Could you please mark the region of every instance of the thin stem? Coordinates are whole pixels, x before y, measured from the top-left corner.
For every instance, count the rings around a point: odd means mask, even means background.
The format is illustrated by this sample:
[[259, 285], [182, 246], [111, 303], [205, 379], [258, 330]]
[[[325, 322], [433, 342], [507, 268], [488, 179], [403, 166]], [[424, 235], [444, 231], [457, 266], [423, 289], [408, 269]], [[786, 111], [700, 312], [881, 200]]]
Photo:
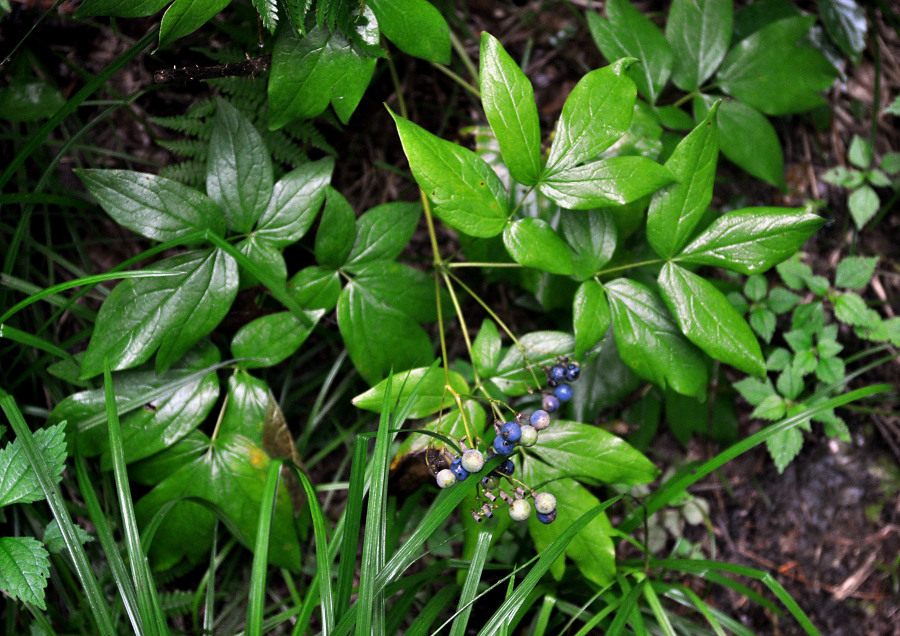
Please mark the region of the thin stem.
[[[459, 55], [460, 59], [471, 75], [476, 86], [480, 84], [479, 74], [477, 69], [466, 52], [463, 44], [452, 30], [449, 34], [450, 37], [451, 45], [458, 55]], [[476, 93], [480, 100], [480, 93]]]
[[398, 102], [398, 106], [401, 114], [405, 119], [408, 119], [408, 113], [401, 89], [400, 88], [400, 83], [396, 68], [389, 50], [385, 47], [387, 61]]
[[665, 259], [653, 259], [635, 263], [631, 263], [598, 271], [594, 276], [595, 280], [601, 276], [616, 272], [644, 266], [653, 265], [665, 262]]
[[498, 268], [518, 268], [523, 266], [518, 263], [498, 263], [476, 262], [457, 262], [447, 264], [446, 267], [450, 269], [457, 268], [471, 267]]
[[475, 97], [480, 100], [482, 98], [479, 90], [468, 83], [459, 75], [444, 65], [437, 63], [433, 63], [433, 66], [456, 82], [456, 83], [469, 92]]

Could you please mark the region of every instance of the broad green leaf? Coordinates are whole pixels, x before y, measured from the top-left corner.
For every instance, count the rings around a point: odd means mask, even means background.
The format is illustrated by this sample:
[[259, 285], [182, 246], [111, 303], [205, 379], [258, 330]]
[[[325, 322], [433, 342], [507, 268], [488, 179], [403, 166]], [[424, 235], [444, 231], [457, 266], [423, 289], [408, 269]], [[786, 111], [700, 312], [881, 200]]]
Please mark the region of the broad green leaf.
[[560, 220], [560, 230], [572, 253], [573, 263], [573, 276], [580, 280], [589, 280], [613, 257], [618, 240], [616, 228], [612, 213], [607, 210], [589, 210], [574, 214], [562, 214]]
[[30, 537], [10, 537], [0, 537], [0, 590], [13, 599], [32, 605], [43, 611], [46, 611], [45, 592], [50, 566], [49, 554], [40, 541]]
[[669, 388], [665, 392], [665, 418], [672, 433], [682, 446], [686, 446], [694, 433], [702, 433], [706, 431], [710, 415], [709, 410], [709, 404], [704, 404], [694, 398], [678, 394]]
[[508, 212], [508, 197], [505, 187], [491, 167], [473, 152], [455, 144], [441, 139], [389, 110], [396, 124], [399, 136], [415, 179], [434, 205], [434, 213], [451, 226], [471, 236], [486, 238], [499, 234], [505, 228]]
[[695, 127], [695, 123], [689, 114], [679, 107], [672, 105], [667, 106], [658, 106], [653, 108], [653, 112], [661, 125], [672, 130], [687, 131], [691, 130]]
[[587, 280], [578, 287], [573, 304], [573, 325], [575, 336], [575, 358], [580, 359], [604, 337], [608, 330], [612, 320], [612, 316], [604, 290], [596, 281]]
[[551, 273], [567, 275], [573, 272], [573, 261], [572, 256], [565, 243], [546, 221], [530, 217], [517, 220], [507, 225], [503, 232], [503, 241], [507, 251], [514, 260], [526, 267], [530, 267]]
[[131, 279], [120, 282], [102, 305], [93, 334], [82, 364], [82, 378], [89, 378], [100, 373], [107, 357], [112, 368], [118, 370], [134, 367], [146, 361], [159, 348], [156, 365], [160, 373], [181, 357], [200, 339], [217, 326], [227, 312], [237, 292], [238, 274], [236, 261], [220, 250], [207, 249], [188, 252], [156, 263], [154, 269], [173, 272], [174, 276]]
[[108, 170], [93, 169], [75, 171], [88, 191], [116, 222], [146, 237], [160, 241], [170, 241], [199, 230], [210, 230], [220, 235], [224, 233], [225, 227], [222, 212], [214, 202], [204, 194], [175, 181], [150, 174], [124, 170]]
[[668, 263], [663, 266], [658, 279], [662, 296], [685, 336], [692, 342], [713, 358], [724, 362], [751, 375], [762, 376], [766, 371], [761, 349], [749, 326], [717, 288], [707, 280], [673, 263]]
[[208, 450], [210, 443], [209, 437], [199, 429], [195, 429], [187, 435], [158, 453], [129, 465], [128, 470], [129, 478], [133, 481], [144, 485], [153, 486], [163, 481], [179, 469], [193, 461], [200, 455]]
[[874, 150], [871, 143], [858, 135], [854, 135], [848, 150], [847, 158], [852, 165], [863, 170], [868, 170], [872, 163], [874, 156]]
[[356, 238], [347, 260], [348, 266], [377, 261], [387, 261], [395, 259], [406, 246], [414, 233], [422, 213], [422, 204], [407, 202], [394, 202], [377, 206], [364, 213], [356, 222]]
[[260, 317], [246, 324], [238, 330], [231, 342], [232, 355], [236, 358], [244, 358], [237, 364], [244, 368], [252, 368], [272, 366], [293, 355], [308, 337], [326, 311], [323, 310], [305, 312], [310, 322], [309, 326], [302, 325], [298, 318], [290, 312], [281, 312]]
[[327, 195], [326, 202], [315, 238], [315, 253], [316, 261], [321, 265], [326, 267], [337, 268], [344, 264], [353, 247], [356, 217], [352, 207], [343, 195], [332, 187], [326, 186]]
[[665, 388], [668, 384], [679, 393], [700, 398], [705, 395], [707, 376], [706, 363], [699, 351], [684, 339], [661, 300], [646, 287], [629, 279], [620, 278], [610, 282], [605, 287], [613, 318], [613, 328], [618, 349], [623, 360], [639, 375]]
[[172, 0], [138, 0], [134, 2], [127, 0], [86, 0], [77, 7], [76, 16], [111, 16], [132, 18], [149, 16], [159, 11], [169, 4]]
[[744, 286], [744, 293], [748, 300], [755, 302], [762, 301], [766, 296], [768, 289], [768, 283], [764, 275], [759, 274], [755, 274], [748, 277]]
[[[28, 462], [20, 442], [16, 438], [0, 450], [0, 507], [15, 503], [31, 503], [45, 498], [33, 466]], [[65, 422], [34, 431], [34, 440], [48, 467], [55, 484], [61, 481], [66, 457], [66, 440], [64, 431], [66, 426]]]
[[[287, 266], [281, 251], [274, 245], [254, 232], [247, 238], [239, 242], [235, 247], [244, 255], [271, 278], [282, 284], [287, 280]], [[241, 289], [260, 284], [255, 276], [245, 269], [240, 267], [239, 272]]]
[[855, 224], [858, 229], [862, 229], [868, 221], [872, 219], [878, 211], [880, 205], [880, 201], [876, 192], [868, 185], [864, 185], [851, 193], [848, 199], [848, 207]]
[[531, 186], [537, 183], [541, 173], [540, 138], [539, 119], [532, 85], [520, 68], [503, 48], [498, 40], [486, 32], [482, 32], [480, 56], [480, 84], [482, 104], [488, 121], [500, 147], [504, 162], [513, 178], [520, 183]]
[[[343, 124], [347, 124], [360, 102], [373, 77], [377, 61], [375, 54], [368, 56], [360, 51], [360, 49], [352, 44], [347, 48], [339, 37], [331, 41], [332, 47], [340, 52], [340, 61], [334, 68], [341, 73], [336, 76], [331, 93], [331, 104], [338, 118]], [[377, 21], [369, 6], [365, 6], [362, 11], [364, 19], [357, 24], [357, 36], [373, 50], [379, 50], [380, 32]]]
[[0, 119], [12, 122], [36, 121], [50, 117], [66, 104], [66, 100], [57, 88], [48, 82], [40, 81], [29, 81], [21, 78], [0, 90]]
[[875, 257], [862, 257], [846, 256], [837, 264], [835, 278], [835, 286], [840, 288], [853, 289], [861, 289], [868, 285], [873, 275], [878, 259]]
[[735, 45], [723, 61], [717, 76], [718, 84], [726, 93], [768, 115], [782, 115], [806, 111], [825, 103], [819, 92], [829, 87], [838, 73], [819, 51], [809, 46], [796, 44], [809, 30], [816, 18], [812, 15], [780, 20], [764, 27]]
[[[717, 119], [719, 134], [719, 148], [724, 156], [750, 174], [782, 189], [785, 189], [784, 174], [784, 161], [782, 147], [775, 129], [766, 117], [749, 105], [737, 101], [729, 100], [720, 103]], [[694, 100], [694, 109], [698, 117], [705, 117], [716, 99], [706, 96], [700, 96]]]
[[255, 127], [230, 103], [220, 97], [217, 101], [217, 110], [210, 140], [207, 160], [206, 181], [207, 192], [211, 199], [217, 203], [224, 213], [226, 225], [234, 232], [249, 232], [266, 209], [272, 196], [273, 180], [273, 170], [269, 153]]
[[[464, 439], [467, 435], [467, 428], [477, 438], [483, 437], [486, 423], [485, 409], [477, 402], [473, 400], [463, 400], [463, 408], [465, 412], [464, 418], [458, 408], [454, 408], [438, 417], [423, 424], [418, 430], [430, 431], [454, 439]], [[391, 471], [395, 470], [408, 456], [425, 451], [434, 451], [434, 456], [430, 452], [425, 461], [432, 462], [436, 454], [443, 450], [445, 446], [444, 442], [427, 435], [412, 433], [408, 433], [400, 445], [391, 465]]]
[[541, 386], [545, 381], [542, 367], [555, 364], [558, 357], [563, 356], [572, 357], [574, 350], [574, 338], [568, 333], [549, 331], [539, 331], [526, 334], [519, 339], [519, 344], [510, 346], [500, 362], [491, 380], [506, 395], [512, 397], [528, 393], [530, 388]]
[[736, 10], [733, 18], [734, 44], [758, 31], [765, 26], [786, 18], [804, 15], [792, 0], [760, 0], [750, 4], [742, 6]]
[[322, 309], [329, 311], [335, 307], [341, 291], [341, 281], [340, 276], [336, 270], [310, 266], [301, 270], [288, 281], [288, 290], [301, 307], [309, 309]]
[[766, 439], [766, 445], [767, 449], [775, 464], [780, 475], [787, 466], [799, 453], [803, 444], [803, 435], [797, 426], [784, 431], [778, 432]]
[[472, 361], [475, 368], [481, 376], [487, 377], [494, 373], [500, 361], [501, 341], [496, 325], [491, 319], [485, 318], [479, 331], [472, 345]]
[[612, 61], [625, 57], [635, 57], [641, 63], [629, 69], [629, 75], [634, 81], [638, 90], [651, 104], [655, 104], [658, 97], [672, 73], [673, 59], [673, 51], [660, 30], [627, 0], [609, 0], [606, 4], [607, 21], [591, 11], [587, 13], [588, 24], [592, 37], [606, 59]]
[[351, 359], [362, 377], [371, 384], [375, 384], [385, 376], [391, 368], [410, 368], [429, 363], [433, 358], [433, 349], [431, 339], [413, 318], [384, 304], [371, 291], [353, 281], [343, 289], [338, 300], [337, 310], [338, 326]]
[[817, 0], [820, 14], [826, 30], [830, 37], [853, 62], [858, 65], [865, 46], [867, 31], [867, 23], [864, 11], [855, 0]]
[[656, 193], [651, 200], [647, 221], [647, 238], [654, 250], [665, 259], [673, 256], [688, 240], [711, 202], [718, 152], [718, 133], [716, 125], [716, 108], [714, 107], [707, 116], [678, 146], [664, 165], [679, 181]]
[[576, 85], [567, 98], [559, 120], [542, 179], [595, 158], [615, 143], [629, 128], [633, 117], [636, 92], [635, 84], [626, 74], [627, 69], [635, 60], [631, 58], [618, 61], [606, 67], [589, 72]]
[[706, 265], [714, 265], [745, 274], [764, 272], [797, 251], [812, 234], [825, 223], [824, 219], [808, 212], [787, 208], [761, 207], [743, 209], [723, 214], [681, 251], [675, 260]]
[[437, 320], [434, 279], [426, 273], [403, 264], [389, 261], [380, 261], [364, 264], [354, 268], [355, 276], [351, 284], [359, 288], [365, 289], [379, 303], [403, 313], [422, 323]]
[[540, 192], [560, 206], [572, 210], [583, 210], [631, 203], [672, 183], [677, 180], [666, 168], [643, 156], [622, 156], [608, 158], [556, 172], [541, 182]]
[[406, 400], [418, 385], [419, 391], [411, 406], [409, 417], [414, 419], [425, 417], [443, 410], [449, 410], [456, 405], [453, 394], [468, 395], [470, 388], [461, 375], [454, 371], [449, 371], [445, 376], [445, 369], [438, 367], [424, 367], [393, 374], [393, 380], [384, 380], [365, 392], [353, 398], [352, 402], [357, 408], [377, 412], [381, 410], [386, 391], [390, 386], [390, 402], [394, 404]]
[[837, 166], [826, 171], [822, 176], [822, 180], [828, 183], [841, 187], [851, 189], [857, 188], [865, 182], [865, 173], [854, 169], [843, 166]]
[[330, 180], [334, 165], [333, 158], [326, 158], [318, 161], [307, 163], [293, 170], [280, 179], [273, 187], [272, 194], [267, 206], [260, 217], [254, 235], [264, 239], [271, 244], [282, 248], [297, 241], [304, 236], [312, 224], [325, 198], [326, 188]]
[[230, 4], [231, 0], [175, 0], [164, 14], [161, 22], [158, 48], [162, 48], [179, 38], [194, 32]]
[[705, 81], [711, 77], [725, 56], [731, 39], [733, 10], [731, 0], [674, 0], [670, 8], [666, 29], [666, 38], [674, 53], [674, 63], [672, 77], [673, 83], [686, 92], [696, 91]]
[[439, 11], [431, 4], [425, 0], [369, 0], [367, 5], [375, 14], [379, 27], [386, 37], [405, 53], [433, 62], [450, 64], [450, 39], [449, 26]]

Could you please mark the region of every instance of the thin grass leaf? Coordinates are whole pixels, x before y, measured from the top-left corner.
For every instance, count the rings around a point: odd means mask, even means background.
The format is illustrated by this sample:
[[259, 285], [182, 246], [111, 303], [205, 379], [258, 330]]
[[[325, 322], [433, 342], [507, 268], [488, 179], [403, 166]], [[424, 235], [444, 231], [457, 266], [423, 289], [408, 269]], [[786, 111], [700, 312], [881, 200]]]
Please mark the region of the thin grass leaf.
[[[637, 614], [637, 601], [641, 594], [643, 588], [646, 583], [646, 578], [628, 590], [619, 607], [616, 615], [606, 633], [606, 636], [617, 636], [621, 634], [629, 620], [633, 616]], [[633, 624], [636, 633], [639, 631], [638, 626]], [[620, 576], [620, 584], [624, 584], [624, 579]]]
[[464, 636], [472, 610], [472, 606], [493, 536], [492, 532], [483, 529], [478, 535], [465, 581], [461, 591], [457, 607], [457, 614], [450, 631], [450, 636]]
[[662, 631], [667, 636], [675, 636], [675, 631], [669, 619], [667, 612], [661, 603], [653, 588], [652, 584], [647, 584], [643, 586], [644, 596]]
[[611, 613], [618, 610], [621, 605], [621, 599], [617, 599], [610, 603], [599, 612], [591, 617], [585, 624], [576, 634], [576, 636], [588, 636], [599, 623]]
[[459, 592], [459, 588], [455, 585], [450, 584], [443, 587], [435, 594], [431, 597], [425, 607], [421, 610], [409, 629], [405, 632], [405, 636], [423, 636], [428, 634], [431, 626], [452, 602], [454, 598]]
[[543, 599], [540, 611], [535, 620], [532, 632], [533, 636], [544, 636], [548, 626], [551, 615], [556, 605], [556, 597], [549, 595], [545, 595]]
[[357, 550], [361, 528], [362, 508], [364, 499], [368, 437], [357, 436], [354, 441], [354, 447], [351, 466], [351, 474], [346, 507], [343, 516], [345, 522], [341, 539], [341, 554], [338, 569], [335, 597], [336, 618], [339, 622], [349, 607], [351, 593], [355, 571]]
[[[217, 567], [218, 533], [219, 525], [217, 521], [213, 526], [213, 534], [210, 552], [210, 562], [208, 570], [205, 577], [204, 611], [203, 622], [203, 630], [207, 633], [213, 633], [215, 601], [215, 576]], [[194, 615], [196, 619], [196, 613]]]
[[682, 585], [651, 582], [652, 587], [658, 592], [686, 607], [694, 607], [701, 613], [713, 629], [717, 636], [726, 636], [726, 635], [715, 615], [702, 599], [692, 590]]
[[250, 590], [245, 631], [250, 636], [262, 636], [269, 546], [272, 521], [275, 513], [275, 506], [281, 466], [284, 460], [279, 458], [270, 460], [260, 504], [260, 511], [255, 544], [250, 583]]
[[20, 330], [5, 324], [0, 324], [0, 339], [5, 338], [22, 345], [40, 350], [60, 358], [64, 359], [73, 360], [72, 356], [66, 351], [57, 345], [35, 335]]

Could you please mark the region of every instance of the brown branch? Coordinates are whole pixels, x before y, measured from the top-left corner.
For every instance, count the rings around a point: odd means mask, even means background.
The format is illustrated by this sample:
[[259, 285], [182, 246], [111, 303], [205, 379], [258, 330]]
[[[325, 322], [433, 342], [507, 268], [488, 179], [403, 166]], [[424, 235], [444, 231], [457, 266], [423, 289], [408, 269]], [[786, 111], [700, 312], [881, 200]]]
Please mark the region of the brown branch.
[[271, 55], [265, 55], [230, 64], [196, 67], [174, 68], [170, 70], [156, 71], [153, 76], [154, 83], [192, 82], [225, 77], [251, 75], [268, 71], [271, 66]]

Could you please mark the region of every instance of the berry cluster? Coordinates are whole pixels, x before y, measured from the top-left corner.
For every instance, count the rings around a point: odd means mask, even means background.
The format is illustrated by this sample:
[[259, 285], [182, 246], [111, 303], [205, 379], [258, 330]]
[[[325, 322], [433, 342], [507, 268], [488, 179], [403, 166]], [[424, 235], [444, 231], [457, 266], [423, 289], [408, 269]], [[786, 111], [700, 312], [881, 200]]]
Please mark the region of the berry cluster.
[[[543, 409], [535, 411], [529, 416], [519, 413], [514, 420], [503, 423], [498, 421], [494, 424], [496, 436], [486, 456], [478, 449], [464, 449], [462, 455], [450, 461], [449, 467], [439, 471], [436, 477], [438, 487], [447, 488], [482, 470], [486, 461], [498, 455], [503, 456], [510, 455], [516, 446], [531, 447], [537, 442], [540, 431], [550, 427], [550, 413], [559, 409], [560, 403], [570, 400], [574, 392], [568, 383], [578, 380], [580, 370], [577, 364], [569, 364], [567, 359], [562, 359], [560, 363], [545, 369], [548, 384], [552, 391], [545, 391], [542, 403]], [[526, 520], [532, 514], [532, 504], [526, 499], [530, 494], [537, 519], [544, 524], [552, 523], [557, 515], [555, 496], [547, 492], [536, 493], [517, 484], [512, 477], [516, 466], [508, 456], [499, 466], [481, 479], [482, 494], [478, 497], [484, 504], [472, 513], [476, 521], [493, 517], [497, 496], [492, 493], [505, 477], [514, 487], [512, 496], [501, 490], [498, 496], [509, 505], [510, 516], [517, 521]]]

